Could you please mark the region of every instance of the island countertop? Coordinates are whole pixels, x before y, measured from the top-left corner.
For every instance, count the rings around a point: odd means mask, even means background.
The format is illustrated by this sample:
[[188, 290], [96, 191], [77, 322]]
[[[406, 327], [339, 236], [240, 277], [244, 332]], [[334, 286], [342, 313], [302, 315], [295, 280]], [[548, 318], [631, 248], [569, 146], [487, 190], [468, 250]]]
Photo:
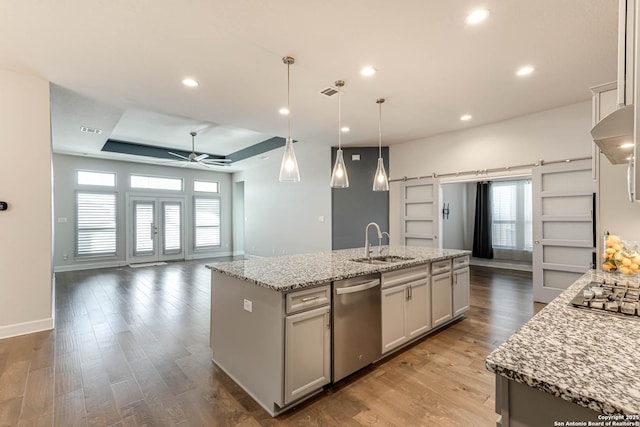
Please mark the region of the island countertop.
[[[459, 250], [446, 250], [427, 248], [400, 246], [383, 246], [383, 255], [413, 258], [383, 265], [379, 265], [356, 262], [351, 260], [365, 257], [363, 248], [339, 250], [327, 252], [282, 256], [214, 263], [205, 266], [211, 270], [248, 281], [260, 286], [283, 292], [322, 284], [333, 281], [374, 273], [401, 269], [446, 259], [469, 255], [471, 251]], [[374, 246], [374, 257], [378, 249]]]
[[626, 318], [570, 307], [569, 303], [583, 287], [593, 281], [602, 282], [602, 272], [589, 271], [543, 309], [486, 358], [486, 368], [494, 373], [604, 414], [640, 415], [640, 317]]

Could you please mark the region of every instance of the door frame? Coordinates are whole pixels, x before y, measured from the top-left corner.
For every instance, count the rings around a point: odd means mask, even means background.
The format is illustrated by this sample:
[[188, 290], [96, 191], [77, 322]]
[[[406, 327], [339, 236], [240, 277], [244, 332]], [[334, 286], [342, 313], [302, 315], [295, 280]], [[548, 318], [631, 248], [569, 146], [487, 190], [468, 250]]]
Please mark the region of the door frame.
[[[149, 262], [173, 260], [184, 260], [186, 257], [186, 235], [187, 229], [186, 218], [187, 196], [162, 195], [143, 193], [125, 193], [125, 234], [126, 232], [125, 244], [126, 264]], [[156, 255], [145, 258], [134, 256], [134, 247], [133, 228], [134, 224], [133, 211], [133, 201], [140, 200], [153, 201], [156, 205], [156, 212], [157, 218], [161, 220], [162, 206], [162, 202], [177, 202], [181, 203], [181, 222], [182, 226], [181, 241], [182, 252], [177, 253], [168, 254], [166, 255], [162, 254], [162, 233], [158, 232]]]

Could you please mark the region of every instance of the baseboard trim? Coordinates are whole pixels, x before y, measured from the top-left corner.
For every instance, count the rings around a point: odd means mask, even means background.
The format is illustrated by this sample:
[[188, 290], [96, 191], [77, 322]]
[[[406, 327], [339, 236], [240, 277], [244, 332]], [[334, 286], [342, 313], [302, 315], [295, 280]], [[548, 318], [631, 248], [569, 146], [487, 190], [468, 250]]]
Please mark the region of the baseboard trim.
[[470, 265], [475, 266], [513, 270], [521, 271], [532, 272], [532, 265], [524, 263], [514, 263], [506, 261], [489, 260], [485, 260], [476, 258], [470, 258]]
[[192, 254], [185, 257], [185, 260], [194, 260], [211, 258], [224, 257], [233, 256], [232, 252], [227, 251], [227, 252], [205, 253]]
[[265, 258], [262, 256], [255, 255], [249, 254], [244, 254], [245, 257], [249, 259], [260, 259]]
[[128, 263], [125, 261], [108, 261], [104, 262], [86, 263], [79, 264], [56, 266], [54, 268], [54, 273], [73, 271], [95, 269], [108, 268], [126, 266]]
[[13, 337], [53, 329], [54, 325], [53, 317], [38, 320], [25, 322], [3, 326], [0, 326], [0, 339], [10, 338]]
[[244, 250], [240, 251], [234, 251], [232, 255], [233, 256], [241, 256], [245, 255], [245, 254]]

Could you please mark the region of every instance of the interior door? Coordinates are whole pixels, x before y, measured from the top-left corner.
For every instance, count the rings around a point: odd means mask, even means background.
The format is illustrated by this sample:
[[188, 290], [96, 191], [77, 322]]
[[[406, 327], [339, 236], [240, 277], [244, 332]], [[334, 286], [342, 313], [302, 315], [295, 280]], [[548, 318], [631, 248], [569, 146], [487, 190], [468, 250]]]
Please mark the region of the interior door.
[[535, 301], [547, 303], [557, 296], [589, 269], [593, 268], [596, 241], [594, 227], [594, 212], [596, 185], [592, 178], [590, 159], [566, 163], [561, 163], [541, 166], [534, 169], [532, 178], [533, 194], [533, 294]]
[[180, 198], [166, 198], [135, 196], [129, 199], [130, 213], [127, 220], [128, 238], [127, 262], [132, 263], [139, 263], [178, 259], [184, 259], [184, 201]]
[[440, 186], [438, 180], [433, 178], [423, 178], [417, 180], [402, 182], [402, 241], [404, 245], [411, 246], [418, 246], [438, 248], [442, 247], [439, 237], [440, 233], [439, 209], [440, 191]]

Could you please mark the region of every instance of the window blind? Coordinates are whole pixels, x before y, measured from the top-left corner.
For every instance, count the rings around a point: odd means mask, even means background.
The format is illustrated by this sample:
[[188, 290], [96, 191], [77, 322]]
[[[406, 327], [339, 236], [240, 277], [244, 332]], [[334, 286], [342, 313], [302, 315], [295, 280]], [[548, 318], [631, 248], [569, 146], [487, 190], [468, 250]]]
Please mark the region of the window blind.
[[183, 206], [179, 203], [163, 202], [163, 235], [164, 239], [163, 246], [163, 254], [179, 253], [182, 252], [182, 245], [181, 206]]
[[202, 249], [215, 247], [219, 247], [221, 243], [220, 234], [220, 226], [221, 222], [220, 213], [220, 198], [202, 198], [196, 197], [194, 200], [194, 205], [195, 219], [194, 223], [195, 229], [194, 233], [195, 237], [194, 249]]
[[531, 181], [494, 182], [492, 189], [492, 231], [493, 247], [503, 249], [532, 250], [532, 202]]
[[76, 192], [76, 255], [80, 257], [83, 256], [109, 256], [116, 255], [116, 194], [112, 193], [84, 192]]

